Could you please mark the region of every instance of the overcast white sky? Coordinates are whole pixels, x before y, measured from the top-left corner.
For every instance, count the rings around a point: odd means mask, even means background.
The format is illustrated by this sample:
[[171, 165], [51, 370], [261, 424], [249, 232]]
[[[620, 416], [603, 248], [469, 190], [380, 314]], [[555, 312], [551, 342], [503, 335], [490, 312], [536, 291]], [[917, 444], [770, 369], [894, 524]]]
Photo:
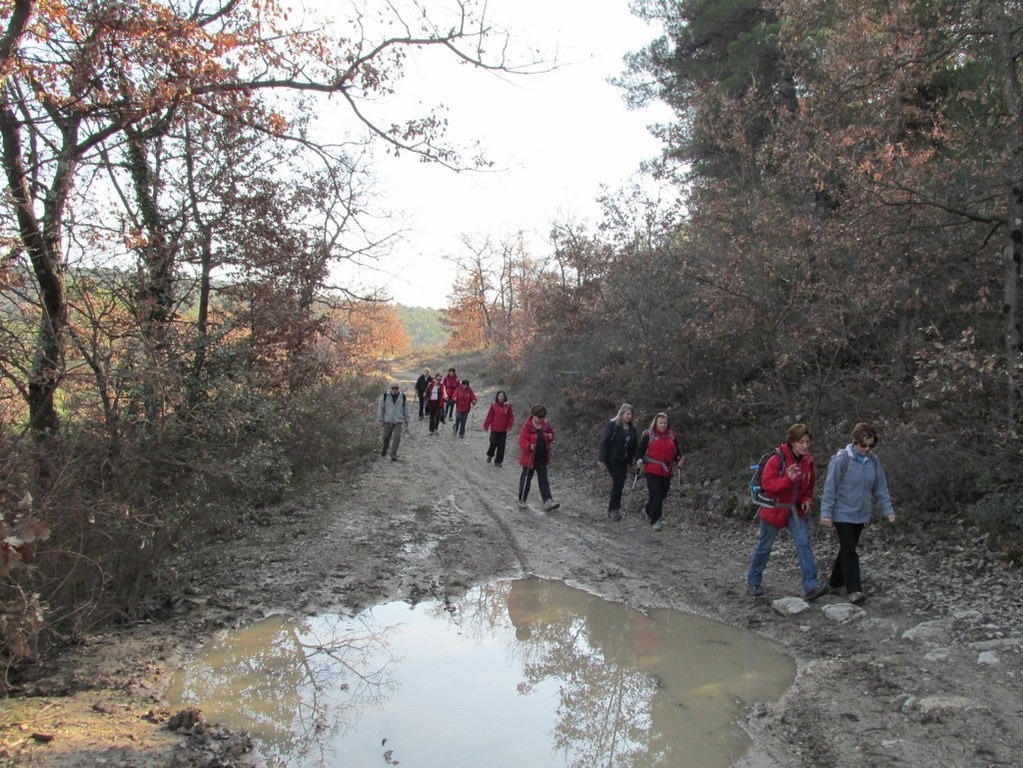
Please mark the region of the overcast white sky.
[[[343, 277], [386, 290], [398, 303], [439, 308], [445, 306], [454, 271], [438, 256], [462, 252], [461, 235], [503, 237], [523, 229], [539, 251], [553, 221], [597, 221], [596, 201], [602, 182], [614, 189], [627, 182], [642, 160], [656, 156], [660, 147], [645, 126], [666, 119], [666, 110], [629, 111], [618, 89], [606, 81], [622, 72], [624, 55], [643, 46], [662, 32], [630, 14], [627, 0], [488, 0], [487, 17], [516, 36], [520, 51], [540, 49], [563, 65], [548, 74], [508, 77], [453, 64], [451, 57], [427, 55], [411, 61], [395, 101], [402, 109], [441, 104], [446, 107], [450, 139], [463, 146], [478, 141], [497, 171], [456, 173], [437, 165], [423, 164], [412, 156], [379, 158], [374, 166], [383, 203], [397, 218], [404, 235], [375, 269], [347, 270]], [[426, 259], [433, 259], [433, 268], [422, 268]]]

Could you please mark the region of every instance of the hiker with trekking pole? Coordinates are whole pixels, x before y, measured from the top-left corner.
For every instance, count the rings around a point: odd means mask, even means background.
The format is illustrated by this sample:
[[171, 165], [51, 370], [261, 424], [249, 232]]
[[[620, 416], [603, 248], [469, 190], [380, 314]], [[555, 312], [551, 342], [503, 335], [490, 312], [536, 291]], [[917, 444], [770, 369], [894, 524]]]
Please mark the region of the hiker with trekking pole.
[[637, 433], [633, 423], [634, 411], [631, 405], [623, 403], [606, 427], [600, 443], [598, 465], [609, 473], [612, 482], [608, 508], [608, 514], [611, 520], [618, 521], [622, 520], [621, 503], [628, 470], [632, 464], [637, 442]]
[[677, 467], [683, 460], [681, 449], [676, 435], [671, 429], [668, 414], [661, 412], [654, 417], [649, 428], [643, 431], [637, 452], [637, 468], [642, 468], [646, 478], [648, 490], [648, 498], [645, 508], [646, 517], [654, 531], [662, 530], [663, 504], [670, 490], [671, 480]]
[[456, 404], [455, 395], [461, 384], [461, 380], [456, 372], [455, 368], [449, 368], [447, 375], [442, 379], [445, 395], [445, 400], [444, 417], [442, 421], [453, 418]]
[[477, 402], [477, 398], [475, 393], [472, 389], [468, 379], [463, 379], [460, 384], [454, 395], [455, 405], [455, 422], [453, 428], [453, 433], [459, 437], [464, 439], [467, 421], [473, 407]]
[[521, 472], [518, 491], [518, 504], [520, 511], [528, 508], [527, 500], [534, 474], [536, 475], [538, 487], [540, 492], [544, 510], [553, 511], [559, 508], [560, 504], [553, 499], [548, 477], [547, 468], [551, 458], [551, 449], [554, 438], [554, 431], [547, 419], [547, 409], [541, 403], [533, 406], [519, 434], [518, 442], [521, 454], [520, 458]]

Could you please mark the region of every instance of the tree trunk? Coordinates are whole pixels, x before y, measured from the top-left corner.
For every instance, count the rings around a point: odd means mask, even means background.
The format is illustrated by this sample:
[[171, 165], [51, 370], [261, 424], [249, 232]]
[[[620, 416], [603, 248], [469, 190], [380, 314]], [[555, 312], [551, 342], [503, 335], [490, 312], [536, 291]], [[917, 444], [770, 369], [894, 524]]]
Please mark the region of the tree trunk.
[[1008, 150], [1010, 160], [1009, 177], [1011, 184], [1008, 213], [1009, 237], [1004, 249], [1005, 274], [1003, 314], [1003, 325], [1005, 360], [1007, 379], [1007, 417], [1010, 430], [1015, 431], [1018, 427], [1021, 393], [1020, 377], [1021, 343], [1023, 336], [1020, 313], [1021, 261], [1023, 257], [1023, 97], [1021, 93], [1017, 55], [1013, 45], [1012, 20], [1003, 5], [998, 21], [998, 36], [1003, 58], [1006, 101], [1013, 124], [1009, 136]]
[[[64, 337], [68, 321], [68, 316], [60, 233], [70, 180], [75, 163], [69, 156], [62, 157], [54, 183], [47, 198], [42, 222], [36, 214], [22, 147], [21, 127], [17, 116], [9, 104], [0, 111], [0, 135], [3, 145], [3, 164], [17, 221], [20, 238], [30, 260], [37, 283], [41, 315], [27, 386], [30, 430], [39, 437], [57, 433], [61, 427], [54, 401], [54, 396], [62, 377]], [[74, 136], [74, 126], [69, 126], [64, 134]]]

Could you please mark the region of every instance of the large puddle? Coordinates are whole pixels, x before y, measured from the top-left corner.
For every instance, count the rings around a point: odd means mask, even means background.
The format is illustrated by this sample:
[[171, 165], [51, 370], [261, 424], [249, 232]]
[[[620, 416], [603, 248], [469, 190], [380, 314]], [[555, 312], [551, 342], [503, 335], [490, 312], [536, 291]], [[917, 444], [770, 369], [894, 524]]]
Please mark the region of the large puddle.
[[279, 615], [221, 637], [190, 658], [167, 694], [173, 706], [197, 705], [210, 721], [253, 733], [261, 759], [269, 766], [358, 768], [400, 764], [409, 768], [541, 768], [548, 765], [587, 768], [729, 766], [749, 745], [736, 719], [754, 701], [776, 699], [794, 680], [794, 663], [778, 645], [726, 625], [675, 611], [640, 612], [555, 581], [528, 579], [487, 584], [450, 603], [389, 603], [352, 617], [328, 616], [297, 618]]

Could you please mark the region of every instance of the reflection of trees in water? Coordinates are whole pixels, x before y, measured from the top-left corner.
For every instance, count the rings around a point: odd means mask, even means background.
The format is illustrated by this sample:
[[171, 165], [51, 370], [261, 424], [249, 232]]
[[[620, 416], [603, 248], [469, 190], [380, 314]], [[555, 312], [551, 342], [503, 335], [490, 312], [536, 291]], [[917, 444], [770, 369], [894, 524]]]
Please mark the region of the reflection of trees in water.
[[652, 704], [657, 688], [656, 678], [641, 669], [640, 656], [661, 644], [660, 627], [652, 620], [621, 604], [612, 604], [558, 582], [527, 579], [485, 585], [445, 609], [467, 637], [494, 636], [496, 628], [510, 626], [515, 631], [508, 641], [509, 654], [523, 665], [524, 677], [517, 690], [524, 696], [549, 679], [558, 682], [559, 700], [554, 735], [554, 747], [569, 756], [575, 767], [653, 765], [660, 761], [654, 755], [667, 749], [653, 727]]
[[571, 757], [571, 765], [586, 768], [598, 766], [627, 766], [649, 758], [648, 751], [650, 718], [649, 707], [655, 688], [653, 679], [622, 660], [607, 656], [602, 650], [589, 647], [581, 637], [580, 641], [549, 647], [544, 662], [526, 667], [527, 678], [532, 684], [551, 677], [560, 680], [557, 720], [554, 731], [555, 747]]
[[451, 626], [456, 627], [461, 635], [480, 644], [495, 636], [497, 629], [507, 624], [506, 597], [509, 590], [509, 582], [502, 581], [473, 588], [460, 597], [446, 599], [442, 602], [432, 603], [427, 607], [426, 615], [438, 621], [443, 621]]
[[[593, 768], [600, 766], [625, 766], [656, 763], [651, 754], [651, 702], [656, 692], [656, 679], [640, 669], [637, 642], [643, 630], [657, 630], [646, 618], [624, 605], [608, 603], [585, 593], [577, 592], [571, 603], [577, 608], [570, 622], [558, 622], [553, 633], [534, 630], [533, 637], [544, 649], [541, 661], [526, 665], [525, 676], [532, 686], [546, 679], [559, 679], [559, 702], [554, 732], [556, 748], [571, 757], [571, 766]], [[566, 602], [565, 595], [541, 594], [541, 602], [548, 598]], [[558, 585], [551, 585], [554, 592], [566, 589]]]
[[390, 668], [397, 660], [389, 653], [387, 637], [396, 627], [371, 627], [369, 620], [335, 617], [298, 620], [272, 618], [230, 635], [217, 647], [209, 649], [193, 662], [185, 679], [183, 699], [194, 700], [213, 721], [229, 717], [234, 727], [252, 731], [260, 742], [268, 765], [291, 765], [319, 750], [319, 762], [330, 763], [329, 757], [322, 752], [326, 733], [343, 733], [355, 727], [361, 710], [382, 703], [398, 688]]
[[[728, 728], [729, 708], [748, 683], [750, 668], [760, 670], [762, 657], [715, 625], [692, 627], [674, 614], [645, 615], [622, 604], [610, 603], [556, 581], [517, 580], [478, 587], [457, 600], [421, 605], [417, 610], [484, 649], [499, 639], [514, 673], [510, 683], [522, 697], [534, 692], [544, 710], [555, 709], [547, 747], [575, 768], [632, 768], [678, 764], [682, 754], [694, 765], [723, 764], [742, 732]], [[354, 619], [318, 618], [301, 621], [272, 620], [236, 634], [194, 665], [188, 682], [190, 694], [213, 720], [217, 718], [206, 702], [219, 695], [235, 711], [232, 726], [254, 730], [268, 765], [335, 764], [329, 750], [357, 727], [361, 711], [384, 702], [396, 689], [392, 633], [408, 624], [380, 628], [372, 610]], [[444, 695], [434, 703], [448, 712], [458, 693], [452, 690], [452, 702]]]

